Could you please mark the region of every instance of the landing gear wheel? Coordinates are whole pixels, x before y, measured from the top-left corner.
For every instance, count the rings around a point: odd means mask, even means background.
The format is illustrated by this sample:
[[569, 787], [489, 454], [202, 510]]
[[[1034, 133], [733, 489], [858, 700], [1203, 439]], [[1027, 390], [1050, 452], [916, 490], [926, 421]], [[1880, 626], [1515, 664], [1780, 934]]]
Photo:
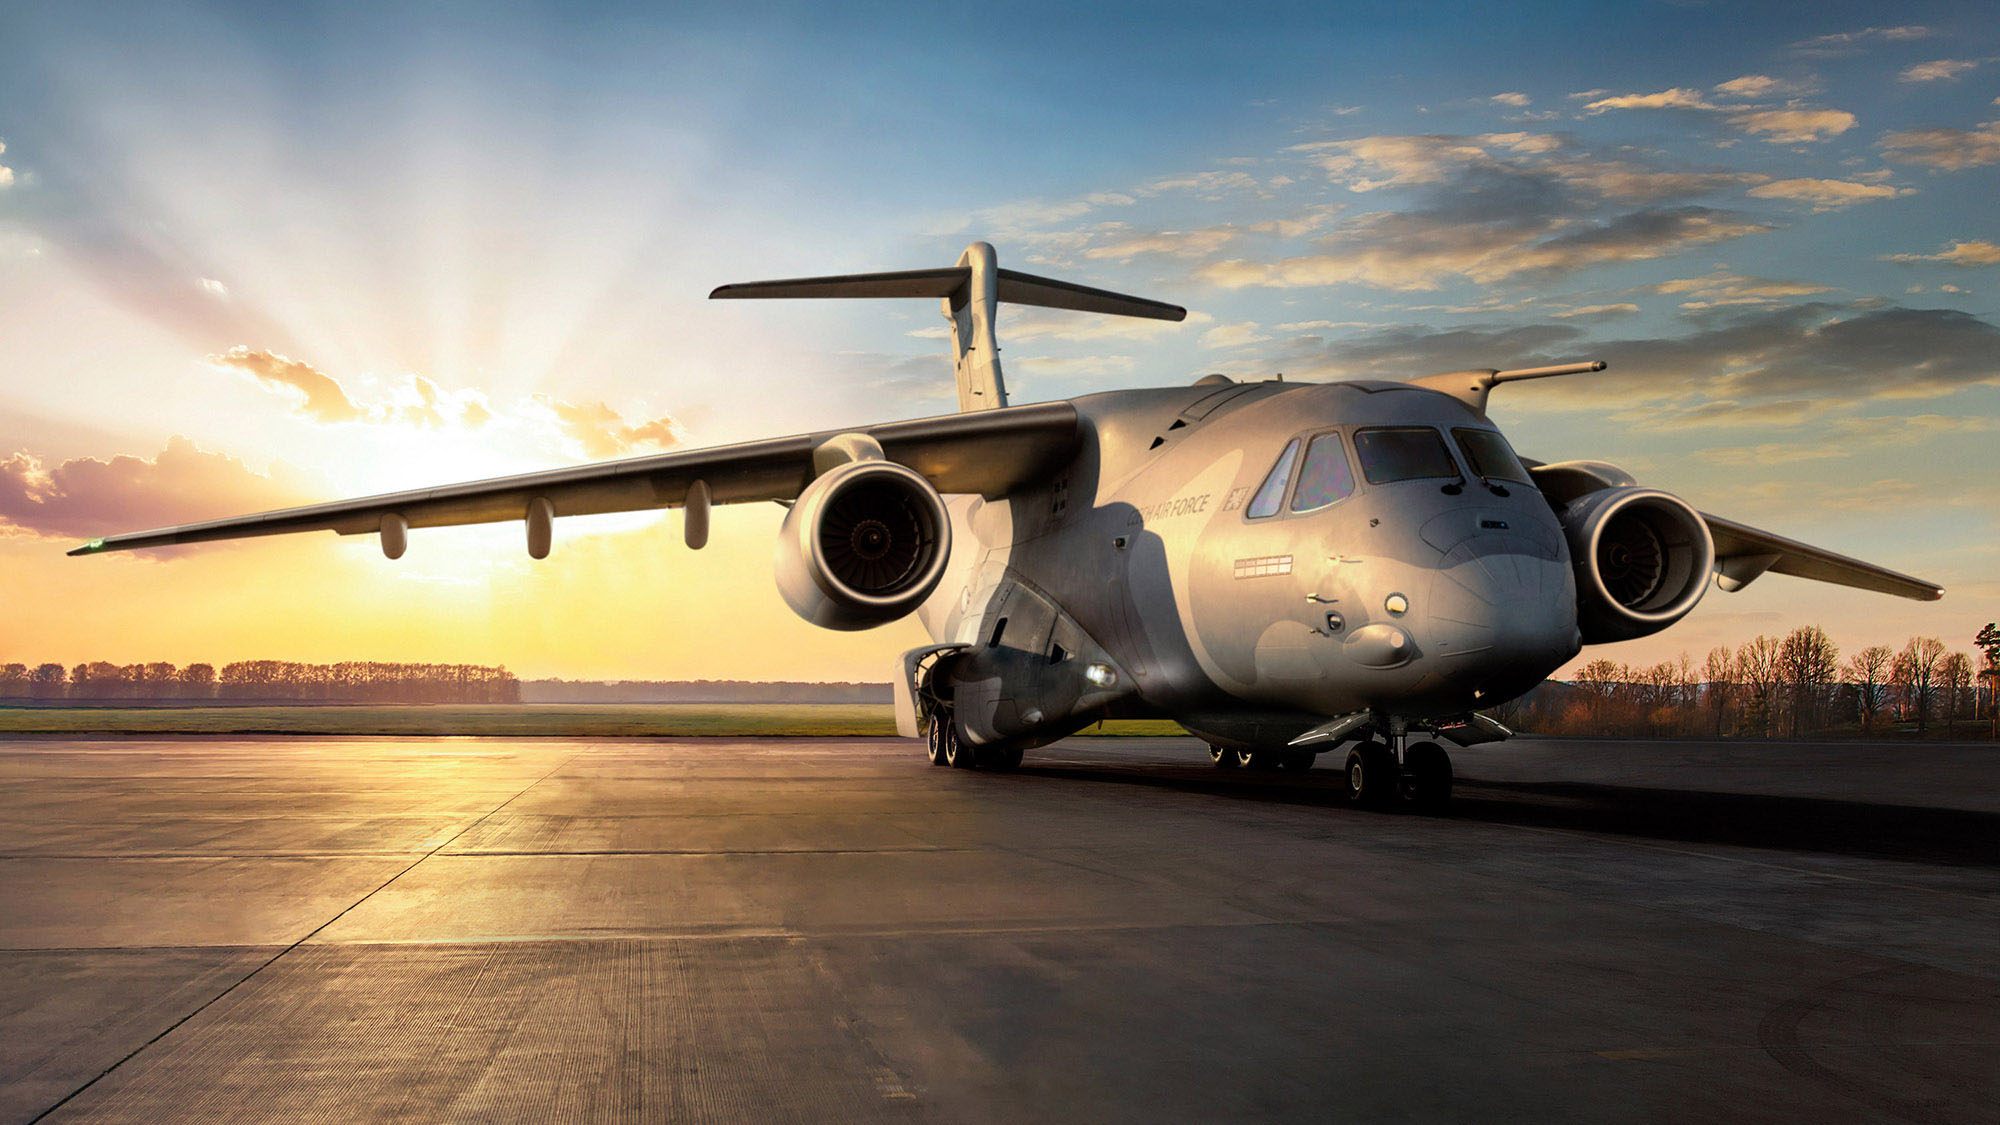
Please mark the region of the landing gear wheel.
[[1452, 770], [1447, 752], [1436, 743], [1426, 741], [1409, 744], [1404, 750], [1403, 797], [1413, 808], [1425, 812], [1440, 812], [1448, 803], [1453, 779]]
[[943, 713], [936, 713], [931, 718], [927, 735], [926, 757], [933, 766], [947, 766], [946, 748], [951, 724], [950, 715]]
[[1346, 789], [1349, 802], [1358, 806], [1379, 808], [1387, 805], [1396, 797], [1399, 787], [1399, 770], [1393, 753], [1383, 743], [1365, 742], [1350, 750], [1346, 763]]
[[1007, 749], [995, 748], [986, 748], [980, 756], [979, 766], [1004, 771], [1016, 770], [1022, 763], [1025, 751], [1019, 747]]
[[1312, 751], [1287, 751], [1280, 754], [1278, 762], [1280, 768], [1290, 771], [1300, 772], [1309, 771], [1314, 768], [1316, 756]]
[[1220, 768], [1235, 768], [1237, 764], [1234, 751], [1212, 744], [1209, 748], [1209, 754], [1214, 765]]
[[945, 760], [950, 767], [961, 769], [972, 769], [977, 767], [977, 749], [964, 742], [957, 732], [954, 724], [947, 722], [945, 726]]
[[1267, 751], [1241, 749], [1233, 752], [1237, 768], [1263, 771], [1274, 769], [1277, 764], [1273, 754]]

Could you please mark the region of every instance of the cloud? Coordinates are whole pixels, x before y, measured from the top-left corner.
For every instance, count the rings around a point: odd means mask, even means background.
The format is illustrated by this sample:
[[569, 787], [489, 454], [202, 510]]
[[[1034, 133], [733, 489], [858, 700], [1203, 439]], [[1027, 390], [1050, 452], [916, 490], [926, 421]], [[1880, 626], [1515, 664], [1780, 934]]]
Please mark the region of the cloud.
[[1385, 135], [1338, 142], [1318, 142], [1294, 147], [1294, 151], [1322, 153], [1316, 161], [1330, 176], [1355, 192], [1371, 192], [1382, 188], [1439, 183], [1487, 157], [1487, 150], [1473, 138], [1438, 134]]
[[[1538, 394], [1553, 401], [1590, 402], [1667, 399], [1675, 403], [1667, 414], [1649, 405], [1645, 424], [1694, 428], [1717, 424], [1798, 423], [1840, 402], [1934, 398], [1977, 386], [2000, 386], [2000, 328], [1960, 310], [1885, 308], [1864, 311], [1818, 302], [1781, 307], [1708, 312], [1686, 318], [1693, 330], [1674, 336], [1589, 342], [1575, 325], [1474, 326], [1437, 331], [1422, 325], [1385, 327], [1330, 342], [1318, 336], [1298, 336], [1262, 358], [1306, 377], [1406, 379], [1414, 374], [1471, 367], [1514, 368], [1601, 357], [1612, 363], [1612, 374], [1597, 380], [1563, 380]], [[1691, 395], [1704, 395], [1716, 401], [1689, 404]]]
[[1639, 313], [1639, 305], [1629, 303], [1587, 305], [1553, 313], [1554, 317], [1564, 319], [1606, 319]]
[[1792, 50], [1808, 54], [1837, 55], [1854, 53], [1874, 43], [1913, 41], [1929, 37], [1932, 33], [1929, 28], [1917, 24], [1892, 27], [1871, 27], [1851, 32], [1827, 34], [1799, 41], [1790, 45]]
[[1831, 292], [1831, 287], [1808, 282], [1776, 280], [1717, 271], [1701, 277], [1673, 279], [1647, 287], [1651, 292], [1689, 297], [1682, 307], [1690, 310], [1733, 306], [1777, 304], [1789, 299]]
[[83, 538], [113, 531], [177, 525], [238, 513], [282, 507], [300, 502], [304, 491], [296, 482], [254, 472], [237, 459], [202, 450], [186, 437], [174, 436], [155, 459], [120, 454], [107, 461], [85, 458], [66, 461], [52, 468], [30, 454], [20, 451], [0, 461], [0, 533]]
[[431, 379], [410, 372], [395, 379], [366, 381], [371, 395], [353, 396], [337, 380], [307, 363], [268, 351], [238, 346], [207, 360], [217, 370], [247, 375], [293, 399], [298, 414], [320, 424], [401, 425], [425, 430], [476, 429], [495, 423], [522, 431], [542, 445], [558, 447], [568, 454], [597, 460], [683, 445], [686, 434], [678, 421], [669, 415], [629, 420], [603, 400], [573, 403], [538, 393], [501, 410], [476, 389], [444, 389]]
[[669, 415], [629, 422], [616, 410], [603, 401], [569, 402], [544, 394], [534, 394], [531, 399], [552, 418], [560, 432], [585, 458], [598, 459], [617, 457], [673, 447], [684, 443], [685, 435], [680, 424]]
[[229, 296], [228, 290], [224, 283], [218, 280], [206, 277], [197, 279], [197, 286], [204, 292], [216, 298], [226, 300]]
[[1729, 123], [1768, 142], [1784, 144], [1815, 142], [1844, 133], [1854, 126], [1857, 119], [1852, 113], [1831, 109], [1783, 109], [1753, 111], [1729, 116]]
[[1873, 184], [1836, 180], [1802, 178], [1774, 181], [1751, 188], [1747, 193], [1752, 197], [1781, 199], [1813, 203], [1816, 210], [1836, 209], [1862, 202], [1889, 198], [1912, 193], [1912, 189], [1900, 189], [1884, 184]]
[[1981, 60], [1940, 59], [1914, 65], [1902, 71], [1898, 77], [1901, 82], [1910, 83], [1954, 80], [1981, 65]]
[[1241, 236], [1238, 228], [1219, 226], [1189, 231], [1136, 232], [1086, 249], [1083, 257], [1095, 259], [1127, 260], [1140, 255], [1161, 255], [1175, 257], [1206, 257]]
[[1982, 124], [1971, 130], [1936, 127], [1891, 132], [1878, 143], [1886, 159], [1920, 165], [1943, 171], [1956, 171], [2000, 162], [2000, 120]]
[[1900, 254], [1881, 256], [1878, 260], [1907, 263], [1926, 262], [1938, 262], [1964, 266], [1981, 266], [2000, 265], [2000, 244], [1983, 240], [1956, 241], [1940, 252], [1933, 254]]
[[221, 354], [208, 356], [208, 363], [217, 369], [247, 375], [265, 385], [298, 396], [300, 411], [313, 420], [325, 423], [362, 421], [363, 413], [349, 398], [336, 380], [309, 364], [269, 351], [238, 345]]
[[[15, 174], [11, 167], [0, 163], [0, 190], [9, 187], [15, 182]], [[0, 155], [4, 155], [6, 148], [5, 142], [0, 142]]]
[[[1773, 143], [1804, 143], [1818, 141], [1846, 132], [1857, 122], [1854, 115], [1842, 110], [1793, 106], [1781, 109], [1721, 105], [1708, 101], [1697, 89], [1677, 87], [1649, 94], [1627, 94], [1597, 99], [1586, 104], [1585, 110], [1594, 115], [1614, 109], [1672, 109], [1726, 114], [1727, 123], [1746, 133]], [[1762, 76], [1744, 76], [1716, 88], [1775, 90], [1779, 85], [1777, 80]]]
[[1722, 108], [1707, 101], [1698, 90], [1676, 87], [1650, 94], [1627, 94], [1603, 98], [1590, 102], [1584, 107], [1586, 111], [1595, 114], [1614, 109], [1663, 109], [1714, 110]]
[[1531, 104], [1531, 100], [1529, 96], [1523, 93], [1515, 92], [1505, 92], [1491, 96], [1489, 100], [1493, 103], [1515, 107], [1525, 107]]
[[1713, 92], [1730, 98], [1742, 100], [1753, 100], [1779, 94], [1799, 92], [1808, 88], [1808, 84], [1793, 82], [1765, 75], [1746, 75], [1717, 84], [1711, 88]]
[[1253, 321], [1220, 325], [1206, 331], [1200, 338], [1199, 343], [1204, 348], [1216, 349], [1237, 347], [1263, 342], [1269, 339]]
[[1226, 288], [1261, 286], [1291, 288], [1353, 283], [1398, 290], [1430, 290], [1455, 279], [1485, 284], [1521, 274], [1572, 272], [1598, 265], [1663, 257], [1689, 248], [1771, 229], [1725, 212], [1698, 206], [1639, 210], [1604, 221], [1568, 221], [1525, 207], [1513, 210], [1503, 206], [1483, 215], [1476, 199], [1464, 200], [1469, 212], [1381, 212], [1362, 217], [1322, 241], [1321, 252], [1268, 262], [1234, 259], [1212, 263], [1198, 271], [1199, 277]]

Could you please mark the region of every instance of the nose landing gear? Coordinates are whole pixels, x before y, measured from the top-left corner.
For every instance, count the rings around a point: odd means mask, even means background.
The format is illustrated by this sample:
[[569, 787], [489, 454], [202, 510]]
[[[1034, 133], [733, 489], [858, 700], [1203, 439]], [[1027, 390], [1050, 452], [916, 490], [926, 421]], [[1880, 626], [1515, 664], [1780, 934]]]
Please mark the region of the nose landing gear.
[[[1439, 812], [1448, 804], [1453, 777], [1449, 756], [1440, 744], [1426, 740], [1404, 744], [1400, 754], [1383, 742], [1369, 738], [1350, 750], [1346, 763], [1346, 793], [1351, 804], [1372, 808], [1406, 807], [1419, 812]], [[1407, 736], [1391, 735], [1399, 743]]]

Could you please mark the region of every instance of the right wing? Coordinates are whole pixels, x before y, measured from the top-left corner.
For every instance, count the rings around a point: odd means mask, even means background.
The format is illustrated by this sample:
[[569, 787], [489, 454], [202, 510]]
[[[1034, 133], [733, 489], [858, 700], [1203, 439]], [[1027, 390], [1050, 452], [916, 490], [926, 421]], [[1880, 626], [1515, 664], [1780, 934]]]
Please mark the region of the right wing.
[[695, 481], [705, 482], [713, 503], [793, 500], [814, 478], [814, 451], [825, 442], [844, 433], [865, 433], [880, 443], [886, 457], [922, 473], [941, 492], [1000, 497], [1067, 462], [1079, 444], [1079, 421], [1074, 407], [1065, 401], [951, 415], [591, 464], [254, 514], [96, 539], [67, 553], [77, 555], [326, 529], [345, 535], [379, 532], [385, 516], [398, 516], [411, 528], [523, 520], [532, 501], [545, 498], [558, 516], [664, 508], [682, 504]]

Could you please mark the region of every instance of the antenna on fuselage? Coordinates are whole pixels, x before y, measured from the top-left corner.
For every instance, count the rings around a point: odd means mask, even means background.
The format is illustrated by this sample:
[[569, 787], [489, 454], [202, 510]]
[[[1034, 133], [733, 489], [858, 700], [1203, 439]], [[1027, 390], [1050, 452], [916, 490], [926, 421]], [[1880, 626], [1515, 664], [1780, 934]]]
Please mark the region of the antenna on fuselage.
[[774, 280], [722, 285], [710, 293], [711, 299], [777, 298], [858, 298], [941, 297], [944, 316], [951, 326], [960, 412], [1004, 407], [1007, 403], [994, 326], [998, 304], [1005, 303], [1173, 321], [1184, 321], [1188, 310], [1175, 305], [997, 267], [995, 248], [983, 241], [970, 244], [951, 268]]
[[1609, 366], [1603, 361], [1583, 362], [1513, 370], [1475, 369], [1429, 376], [1413, 380], [1410, 384], [1438, 391], [1456, 397], [1480, 413], [1485, 414], [1488, 395], [1494, 386], [1508, 382], [1601, 371]]

